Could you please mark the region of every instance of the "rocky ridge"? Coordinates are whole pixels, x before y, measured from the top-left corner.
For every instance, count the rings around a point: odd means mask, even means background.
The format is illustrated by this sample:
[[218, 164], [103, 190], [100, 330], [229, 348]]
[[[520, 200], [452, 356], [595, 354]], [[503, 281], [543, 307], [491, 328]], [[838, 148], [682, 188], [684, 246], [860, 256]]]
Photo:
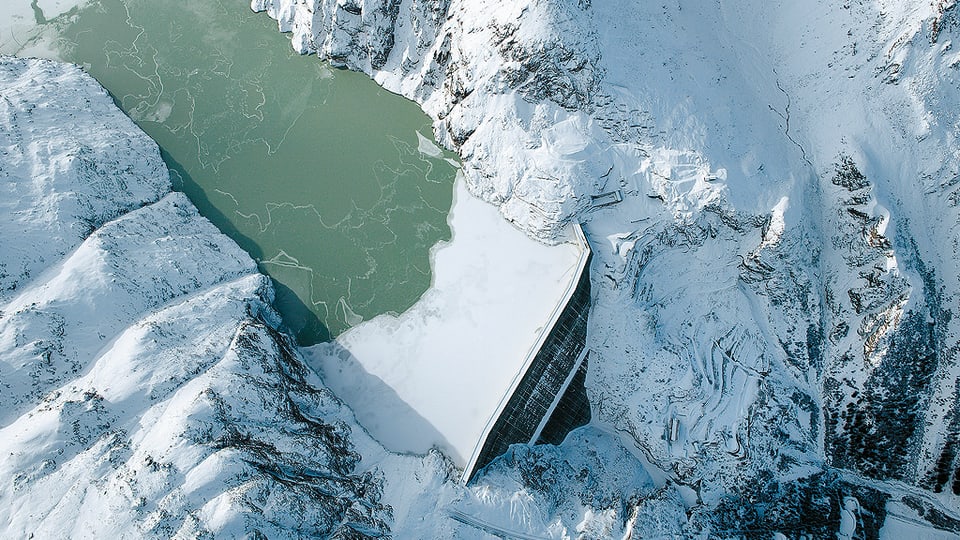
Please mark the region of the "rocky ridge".
[[44, 61], [0, 58], [0, 172], [4, 196], [0, 211], [0, 268], [4, 269], [0, 299], [0, 402], [3, 406], [0, 472], [0, 528], [4, 537], [78, 537], [155, 538], [215, 536], [374, 538], [388, 533], [393, 510], [381, 502], [382, 474], [363, 466], [355, 444], [370, 445], [350, 413], [303, 362], [290, 337], [279, 333], [269, 280], [258, 273], [251, 258], [198, 213], [184, 195], [170, 192], [169, 178], [156, 146], [115, 107], [107, 93], [77, 67]]

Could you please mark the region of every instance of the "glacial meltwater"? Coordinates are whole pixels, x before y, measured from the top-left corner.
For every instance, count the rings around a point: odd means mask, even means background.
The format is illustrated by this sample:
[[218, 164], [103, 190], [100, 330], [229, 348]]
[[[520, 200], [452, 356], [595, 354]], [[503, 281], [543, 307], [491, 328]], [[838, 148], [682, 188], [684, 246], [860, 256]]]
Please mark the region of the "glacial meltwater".
[[440, 151], [433, 141], [430, 121], [414, 103], [383, 90], [364, 75], [334, 69], [314, 57], [300, 57], [267, 15], [250, 12], [247, 0], [95, 0], [53, 17], [36, 12], [37, 34], [20, 53], [47, 48], [52, 56], [80, 64], [111, 92], [117, 102], [161, 147], [176, 189], [185, 191], [202, 213], [251, 254], [274, 281], [277, 294], [275, 305], [302, 345], [328, 339], [360, 321], [382, 313], [406, 311], [430, 285], [430, 247], [450, 236], [447, 221], [457, 164], [450, 153]]

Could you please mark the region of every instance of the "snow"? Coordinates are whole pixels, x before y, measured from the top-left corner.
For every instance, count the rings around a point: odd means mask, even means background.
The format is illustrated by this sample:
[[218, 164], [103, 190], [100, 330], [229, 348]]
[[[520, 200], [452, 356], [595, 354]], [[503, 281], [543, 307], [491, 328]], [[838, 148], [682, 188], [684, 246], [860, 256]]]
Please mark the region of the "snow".
[[423, 453], [435, 446], [449, 453], [457, 464], [464, 467], [515, 378], [520, 377], [524, 362], [576, 277], [582, 251], [575, 242], [550, 247], [531, 240], [504, 221], [493, 207], [469, 195], [462, 179], [457, 180], [454, 202], [449, 219], [454, 238], [449, 243], [436, 247], [433, 256], [434, 284], [411, 309], [400, 315], [382, 315], [351, 329], [330, 345], [318, 345], [306, 351], [311, 363], [322, 373], [325, 383], [353, 409], [361, 423], [379, 441], [392, 451]]
[[844, 497], [842, 501], [842, 506], [840, 510], [841, 515], [838, 535], [838, 540], [853, 540], [857, 527], [857, 516], [860, 510], [859, 503], [855, 497]]
[[[20, 74], [13, 63], [4, 62], [0, 67], [3, 76], [9, 80], [6, 99], [0, 102], [0, 148], [3, 152], [3, 177], [7, 180], [0, 188], [3, 198], [0, 208], [0, 228], [19, 231], [18, 237], [0, 237], [0, 251], [8, 257], [0, 271], [0, 300], [8, 300], [17, 286], [72, 250], [89, 231], [129, 210], [157, 200], [169, 187], [169, 180], [155, 144], [127, 118], [117, 111], [106, 92], [90, 78], [79, 78], [79, 68], [66, 68], [63, 73], [52, 73], [39, 65], [30, 66]], [[85, 98], [54, 107], [43, 106], [45, 98], [57, 91], [73, 92]], [[47, 175], [37, 175], [37, 171], [48, 171]]]
[[9, 53], [19, 48], [18, 36], [26, 36], [28, 30], [35, 26], [34, 13], [28, 0], [12, 0], [0, 3], [0, 53]]
[[889, 502], [886, 507], [887, 517], [878, 535], [880, 540], [897, 540], [901, 539], [922, 540], [960, 540], [960, 534], [939, 530], [911, 516], [915, 516], [915, 512], [901, 503], [895, 502]]
[[32, 0], [6, 0], [0, 4], [0, 54], [18, 54], [49, 58], [55, 58], [56, 54], [51, 48], [51, 43], [30, 43], [31, 38], [35, 37], [40, 20], [46, 23], [55, 22], [60, 17], [68, 14], [74, 9], [86, 4], [90, 0], [37, 0], [34, 8]]
[[[383, 86], [417, 100], [434, 119], [437, 140], [457, 149], [464, 161], [452, 244], [436, 250], [436, 287], [413, 312], [368, 323], [336, 345], [306, 351], [309, 360], [358, 412], [359, 426], [322, 389], [310, 412], [354, 428], [349, 437], [394, 510], [396, 537], [484, 537], [485, 532], [447, 519], [449, 508], [498, 529], [556, 538], [586, 534], [628, 536], [710, 534], [713, 504], [749, 496], [758, 479], [771, 478], [786, 488], [833, 463], [898, 481], [856, 480], [898, 498], [917, 493], [923, 505], [955, 517], [958, 497], [922, 489], [947, 443], [956, 440], [959, 318], [950, 316], [960, 297], [958, 98], [955, 2], [746, 0], [709, 4], [552, 1], [365, 2], [356, 17], [332, 1], [253, 0], [293, 33], [293, 47], [366, 72]], [[198, 516], [224, 532], [242, 527], [229, 494], [257, 486], [230, 484], [208, 501], [191, 500], [175, 480], [213, 453], [189, 437], [242, 427], [258, 441], [280, 441], [281, 458], [322, 468], [333, 459], [314, 439], [278, 431], [291, 421], [276, 411], [284, 399], [263, 386], [259, 355], [223, 353], [224, 339], [236, 353], [240, 306], [262, 305], [263, 298], [204, 311], [220, 290], [196, 291], [161, 302], [125, 304], [99, 349], [94, 338], [72, 346], [77, 314], [92, 318], [87, 288], [42, 288], [50, 276], [105, 264], [91, 240], [70, 266], [59, 266], [87, 237], [86, 228], [58, 236], [34, 214], [29, 239], [54, 238], [40, 260], [24, 250], [6, 282], [19, 288], [1, 299], [44, 300], [48, 311], [19, 313], [0, 340], [4, 350], [41, 358], [30, 344], [56, 343], [56, 316], [67, 303], [68, 360], [80, 349], [96, 356], [78, 360], [81, 376], [97, 373], [96, 390], [125, 406], [120, 425], [136, 434], [128, 471], [108, 476], [111, 438], [80, 444], [71, 422], [101, 436], [99, 402], [58, 374], [23, 399], [4, 432], [5, 476], [27, 485], [5, 511], [15, 537], [37, 521], [25, 509], [49, 508], [45, 532], [93, 523], [94, 510], [149, 500], [142, 523], [163, 523], [165, 514]], [[538, 271], [516, 267], [517, 257], [469, 280], [462, 272], [495, 259], [495, 249], [480, 249], [456, 220], [468, 215], [466, 190], [488, 201], [485, 233], [496, 235], [498, 214], [544, 242], [564, 240], [568, 223], [582, 221], [594, 252], [588, 388], [595, 425], [576, 432], [559, 448], [515, 446], [469, 488], [455, 487], [455, 466], [434, 450], [417, 457], [386, 453], [359, 425], [389, 445], [421, 453], [436, 444], [462, 464], [470, 427], [453, 423], [464, 417], [483, 422], [492, 404], [463, 399], [474, 387], [502, 386], [517, 370], [492, 381], [488, 363], [517, 362], [534, 329], [517, 329], [516, 343], [477, 329], [490, 315], [533, 309], [524, 301], [471, 321], [468, 309], [494, 304], [466, 294], [498, 285], [500, 272], [525, 274], [527, 284], [542, 285]], [[891, 500], [881, 536], [951, 538]], [[912, 313], [931, 329], [934, 366], [907, 366], [912, 354], [891, 355], [895, 338], [909, 345], [923, 336], [904, 325]], [[849, 507], [835, 490], [821, 494], [844, 513], [828, 534], [858, 535], [870, 498]], [[854, 429], [842, 415], [849, 409], [878, 424], [863, 449], [845, 447]], [[852, 189], [833, 183], [843, 155], [864, 174], [866, 185]], [[105, 502], [85, 486], [104, 477], [133, 495]], [[106, 212], [99, 226], [163, 196], [161, 188]], [[623, 202], [591, 209], [590, 195], [622, 189]], [[882, 422], [905, 404], [917, 407], [915, 424]], [[931, 367], [930, 384], [905, 397], [896, 382], [916, 382]], [[145, 451], [176, 467], [176, 474], [143, 466]], [[370, 53], [388, 35], [394, 39], [382, 64], [375, 65]], [[139, 334], [128, 329], [152, 317], [171, 322]], [[111, 370], [135, 372], [129, 385], [106, 381]], [[476, 355], [462, 370], [449, 369], [448, 360], [461, 354]], [[221, 470], [236, 477], [254, 473], [236, 460]], [[210, 336], [190, 362], [183, 361], [197, 335]], [[239, 412], [225, 424], [215, 408], [224, 401]], [[96, 526], [126, 531], [127, 513]], [[195, 532], [185, 518], [158, 531]], [[151, 339], [177, 352], [147, 355]], [[32, 148], [21, 163], [42, 162], [43, 152]], [[151, 291], [181, 291], [181, 287], [158, 287], [127, 277]], [[62, 501], [51, 503], [45, 495], [63, 484]], [[68, 466], [51, 456], [54, 448], [66, 448]], [[267, 511], [296, 503], [288, 498], [262, 506]], [[910, 432], [902, 450], [883, 446]], [[525, 255], [543, 247], [528, 243], [516, 249]], [[251, 298], [250, 282], [232, 297]], [[823, 421], [828, 412], [841, 419], [835, 428]], [[169, 268], [150, 267], [175, 284]], [[90, 367], [98, 357], [112, 369]], [[676, 418], [676, 441], [666, 434]]]

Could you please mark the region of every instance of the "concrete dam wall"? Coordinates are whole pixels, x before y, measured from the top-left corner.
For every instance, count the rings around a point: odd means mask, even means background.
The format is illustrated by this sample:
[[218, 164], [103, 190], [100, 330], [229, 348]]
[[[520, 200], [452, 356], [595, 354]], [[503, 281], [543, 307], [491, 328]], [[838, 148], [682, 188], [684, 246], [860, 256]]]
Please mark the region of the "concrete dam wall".
[[538, 444], [542, 443], [559, 444], [571, 430], [590, 422], [590, 410], [584, 386], [587, 364], [586, 334], [591, 292], [589, 270], [592, 254], [578, 225], [575, 230], [584, 251], [578, 269], [578, 274], [570, 293], [558, 310], [552, 324], [544, 328], [542, 338], [530, 353], [526, 367], [493, 418], [465, 470], [462, 479], [466, 484], [474, 475], [516, 443]]

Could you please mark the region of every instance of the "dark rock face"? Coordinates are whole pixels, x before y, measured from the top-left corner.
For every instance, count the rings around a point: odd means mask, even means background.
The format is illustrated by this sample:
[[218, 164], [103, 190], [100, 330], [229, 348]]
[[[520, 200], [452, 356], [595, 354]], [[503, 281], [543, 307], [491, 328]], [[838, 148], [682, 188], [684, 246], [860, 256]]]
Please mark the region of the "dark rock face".
[[[492, 46], [500, 56], [499, 66], [492, 79], [479, 80], [470, 53], [456, 50], [459, 45], [450, 39], [458, 24], [456, 12], [451, 12], [450, 0], [416, 0], [408, 4], [410, 31], [405, 30], [405, 51], [395, 51], [401, 0], [381, 0], [360, 4], [352, 0], [343, 0], [330, 7], [316, 1], [312, 43], [317, 54], [337, 65], [365, 72], [384, 69], [392, 53], [402, 54], [405, 58], [399, 67], [399, 75], [406, 76], [417, 70], [422, 70], [421, 84], [424, 88], [416, 92], [420, 97], [439, 89], [444, 91], [447, 110], [439, 113], [442, 117], [480, 86], [495, 94], [517, 91], [530, 103], [551, 101], [569, 110], [589, 110], [598, 89], [603, 72], [599, 67], [600, 53], [592, 37], [583, 33], [589, 2], [532, 2], [517, 19], [504, 24], [490, 22]], [[544, 26], [551, 29], [538, 40], [518, 39], [517, 32], [529, 26]], [[434, 49], [428, 60], [422, 58], [438, 41], [442, 45]]]
[[867, 476], [878, 479], [897, 479], [913, 483], [915, 476], [916, 458], [924, 431], [923, 422], [930, 392], [930, 386], [937, 367], [936, 343], [932, 326], [928, 324], [926, 314], [914, 311], [905, 315], [891, 341], [890, 348], [878, 367], [871, 372], [862, 391], [855, 402], [849, 402], [843, 410], [828, 409], [828, 446], [833, 465], [859, 471]]
[[[923, 442], [942, 426], [929, 426], [926, 417], [936, 391], [941, 364], [952, 355], [944, 336], [953, 313], [942, 304], [943, 285], [923, 260], [907, 226], [900, 227], [895, 243], [879, 232], [880, 220], [869, 217], [866, 206], [872, 199], [872, 185], [848, 156], [840, 156], [831, 184], [843, 189], [836, 215], [833, 243], [851, 273], [858, 275], [845, 290], [836, 290], [828, 283], [826, 301], [832, 323], [823, 330], [829, 338], [825, 348], [828, 354], [823, 390], [826, 456], [832, 466], [849, 469], [878, 480], [897, 480], [944, 489], [951, 480], [957, 436], [947, 428], [934, 472], [924, 465]], [[897, 256], [907, 270], [919, 278], [920, 288], [913, 287], [903, 273], [886, 270], [882, 260]], [[949, 407], [956, 416], [956, 400]]]
[[[949, 417], [949, 421], [945, 433], [946, 441], [943, 446], [933, 468], [927, 471], [921, 483], [923, 487], [937, 493], [949, 490], [955, 495], [960, 495], [960, 405], [955, 405]], [[960, 404], [960, 380], [956, 384], [953, 399], [954, 404]]]
[[[267, 325], [253, 321], [236, 336], [234, 347], [244, 366], [255, 372], [262, 371], [266, 377], [238, 375], [247, 390], [247, 401], [232, 404], [214, 393], [207, 395], [215, 410], [213, 430], [209, 432], [211, 440], [198, 439], [195, 443], [209, 446], [220, 452], [235, 452], [257, 474], [248, 480], [255, 484], [255, 489], [245, 490], [244, 500], [252, 509], [281, 502], [302, 512], [304, 522], [295, 531], [309, 536], [339, 538], [378, 538], [388, 534], [392, 510], [379, 502], [382, 490], [382, 478], [372, 473], [355, 473], [361, 457], [352, 447], [350, 427], [334, 415], [318, 415], [318, 406], [327, 409], [339, 406], [339, 400], [325, 388], [312, 385], [307, 381], [310, 371], [296, 352], [290, 339]], [[265, 410], [276, 410], [276, 419], [267, 427], [251, 422], [250, 410], [245, 411], [252, 400], [254, 408], [259, 400]]]
[[[833, 220], [832, 245], [847, 267], [839, 269], [838, 276], [855, 274], [839, 291], [833, 286], [844, 281], [840, 276], [828, 281], [826, 302], [831, 327], [821, 329], [829, 337], [826, 349], [828, 355], [823, 390], [826, 453], [832, 466], [850, 469], [879, 480], [896, 479], [915, 484], [920, 453], [925, 433], [924, 421], [943, 348], [940, 329], [950, 320], [950, 314], [941, 308], [936, 278], [926, 268], [905, 227], [897, 241], [898, 249], [880, 231], [881, 220], [869, 216], [867, 206], [873, 200], [872, 185], [848, 156], [840, 156], [831, 184], [841, 189]], [[924, 287], [915, 290], [901, 272], [891, 271], [884, 262], [896, 256], [906, 261], [908, 268], [920, 277]]]
[[319, 36], [317, 42], [324, 44], [323, 55], [334, 65], [362, 71], [366, 69], [379, 70], [384, 66], [395, 44], [395, 30], [402, 0], [386, 0], [375, 3], [361, 3], [354, 0], [345, 0], [329, 7], [317, 5], [316, 9], [322, 14], [317, 20], [318, 25], [326, 29], [327, 35]]
[[767, 539], [775, 530], [791, 538], [835, 538], [839, 530], [844, 503], [850, 504], [850, 498], [855, 499], [853, 515], [856, 527], [853, 538], [865, 540], [877, 539], [886, 517], [886, 503], [890, 496], [878, 490], [846, 482], [834, 473], [822, 472], [790, 482], [779, 482], [768, 472], [740, 485], [740, 489], [722, 500], [711, 514], [693, 518], [717, 535], [730, 538]]
[[[560, 31], [544, 40], [532, 42], [517, 38], [516, 34], [523, 24], [543, 23], [533, 17], [523, 18], [517, 22], [494, 28], [495, 45], [504, 62], [500, 75], [507, 86], [520, 92], [525, 99], [533, 103], [551, 101], [569, 110], [589, 110], [602, 76], [602, 71], [598, 66], [600, 53], [587, 42], [576, 39], [582, 32], [573, 28], [585, 8], [571, 6], [564, 9], [557, 9], [548, 11], [552, 24]], [[570, 27], [569, 31], [563, 32], [565, 27]]]

